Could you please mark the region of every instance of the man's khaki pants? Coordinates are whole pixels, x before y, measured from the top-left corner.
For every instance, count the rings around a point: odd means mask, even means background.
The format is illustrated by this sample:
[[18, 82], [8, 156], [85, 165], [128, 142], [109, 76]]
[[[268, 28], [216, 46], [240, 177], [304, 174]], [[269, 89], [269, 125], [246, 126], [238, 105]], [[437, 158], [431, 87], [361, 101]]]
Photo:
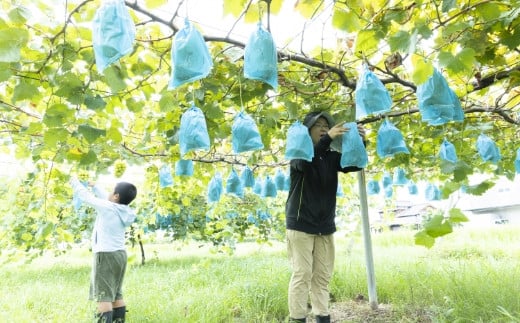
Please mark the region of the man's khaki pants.
[[292, 266], [292, 274], [289, 286], [288, 297], [289, 313], [291, 318], [298, 319], [307, 317], [307, 305], [310, 293], [310, 298], [313, 315], [325, 316], [329, 315], [329, 283], [333, 273], [335, 250], [333, 234], [327, 235], [314, 235], [292, 230], [287, 230], [287, 240], [288, 256]]

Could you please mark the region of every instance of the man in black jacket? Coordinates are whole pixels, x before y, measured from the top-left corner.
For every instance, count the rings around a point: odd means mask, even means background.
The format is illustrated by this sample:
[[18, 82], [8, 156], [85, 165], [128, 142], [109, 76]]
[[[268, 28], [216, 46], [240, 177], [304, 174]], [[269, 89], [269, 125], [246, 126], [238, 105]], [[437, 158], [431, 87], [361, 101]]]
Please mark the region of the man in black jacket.
[[[316, 317], [316, 322], [321, 323], [330, 322], [329, 303], [329, 283], [333, 273], [335, 252], [333, 234], [336, 230], [335, 222], [336, 198], [338, 183], [338, 172], [351, 172], [360, 171], [359, 167], [340, 167], [341, 153], [331, 149], [331, 143], [339, 141], [344, 133], [350, 130], [344, 127], [344, 123], [335, 124], [333, 119], [327, 112], [310, 112], [304, 119], [303, 123], [308, 129], [314, 145], [314, 156], [311, 162], [299, 159], [290, 160], [290, 188], [286, 205], [286, 221], [288, 254], [293, 272], [290, 280], [288, 297], [290, 322], [305, 322], [307, 313], [307, 305], [309, 294], [312, 307], [312, 312]], [[362, 126], [358, 125], [359, 134], [364, 137], [365, 131]]]

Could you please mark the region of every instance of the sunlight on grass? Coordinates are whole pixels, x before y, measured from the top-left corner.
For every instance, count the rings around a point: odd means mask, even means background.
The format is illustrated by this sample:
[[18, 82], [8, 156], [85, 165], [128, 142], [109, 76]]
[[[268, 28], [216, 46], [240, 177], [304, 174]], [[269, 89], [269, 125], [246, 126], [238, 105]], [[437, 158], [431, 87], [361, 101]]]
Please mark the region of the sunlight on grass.
[[[485, 230], [460, 230], [437, 241], [432, 249], [413, 245], [413, 231], [388, 232], [372, 235], [378, 303], [391, 305], [396, 322], [419, 322], [425, 318], [433, 322], [519, 322], [520, 302], [517, 294], [520, 289], [520, 246], [517, 238], [520, 228], [506, 226]], [[254, 243], [239, 244], [234, 255], [214, 254], [210, 246], [176, 242], [172, 243], [145, 243], [146, 264], [142, 266], [140, 251], [137, 247], [129, 248], [131, 258], [125, 282], [125, 299], [129, 308], [128, 318], [133, 322], [283, 322], [287, 316], [287, 286], [291, 274], [283, 241], [261, 246]], [[89, 248], [82, 247], [57, 257], [47, 255], [27, 264], [6, 263], [1, 267], [2, 295], [0, 299], [0, 321], [5, 322], [90, 322], [96, 305], [87, 300], [91, 255]], [[350, 301], [361, 296], [368, 299], [363, 239], [359, 234], [349, 236], [339, 232], [336, 236], [337, 246], [337, 258], [331, 289], [334, 302]]]

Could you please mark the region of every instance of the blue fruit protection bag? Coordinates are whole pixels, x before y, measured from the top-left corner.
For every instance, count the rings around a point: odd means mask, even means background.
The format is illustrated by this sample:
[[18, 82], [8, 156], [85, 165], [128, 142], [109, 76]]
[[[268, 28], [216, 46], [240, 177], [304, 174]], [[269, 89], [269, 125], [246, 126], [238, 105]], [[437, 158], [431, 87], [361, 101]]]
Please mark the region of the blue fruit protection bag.
[[207, 198], [208, 202], [216, 202], [220, 200], [221, 195], [223, 191], [223, 184], [222, 177], [220, 173], [216, 173], [212, 178], [210, 181], [208, 185], [208, 189]]
[[380, 114], [391, 110], [392, 100], [388, 91], [384, 85], [374, 73], [370, 71], [367, 65], [364, 65], [362, 73], [356, 85], [355, 95], [356, 111], [356, 117], [361, 118], [373, 114]]
[[261, 195], [264, 197], [276, 197], [277, 195], [277, 188], [275, 183], [273, 179], [272, 179], [268, 174], [263, 182], [262, 191]]
[[285, 174], [280, 170], [282, 169], [277, 169], [274, 179], [276, 186], [277, 190], [283, 190], [285, 185]]
[[203, 112], [197, 107], [194, 105], [182, 114], [180, 125], [179, 138], [181, 158], [190, 151], [199, 150], [209, 150], [210, 146], [210, 141], [205, 118]]
[[407, 184], [408, 180], [406, 177], [406, 175], [405, 171], [401, 168], [397, 168], [394, 172], [393, 177], [393, 185], [403, 185]]
[[239, 197], [244, 197], [243, 186], [243, 185], [239, 177], [234, 168], [233, 167], [226, 181], [226, 192], [229, 194], [233, 194]]
[[496, 144], [491, 138], [484, 134], [480, 134], [477, 140], [476, 145], [478, 152], [481, 157], [483, 161], [490, 161], [496, 164], [501, 158], [500, 150]]
[[249, 79], [258, 80], [268, 84], [276, 91], [278, 84], [277, 59], [277, 52], [275, 44], [271, 34], [261, 26], [259, 22], [257, 30], [253, 32], [249, 38], [244, 51], [244, 77]]
[[454, 96], [447, 82], [440, 72], [435, 68], [432, 76], [425, 82], [419, 85], [417, 88], [416, 94], [419, 102], [419, 110], [422, 117], [422, 121], [426, 121], [429, 125], [441, 125], [453, 120], [455, 111]]
[[438, 187], [435, 185], [431, 183], [428, 183], [426, 188], [425, 191], [425, 196], [426, 200], [432, 201], [435, 200], [440, 200], [441, 198], [441, 193]]
[[289, 127], [287, 135], [286, 144], [285, 159], [289, 160], [296, 159], [302, 159], [310, 162], [314, 156], [314, 149], [312, 140], [309, 134], [309, 129], [300, 122], [296, 121]]
[[450, 88], [450, 91], [452, 102], [454, 106], [453, 121], [458, 122], [462, 122], [464, 119], [464, 112], [461, 105], [460, 101], [455, 92]]
[[242, 171], [240, 178], [244, 187], [253, 187], [255, 184], [255, 180], [253, 172], [247, 165]]
[[385, 188], [392, 186], [393, 182], [392, 176], [387, 172], [386, 171], [383, 175], [383, 176], [382, 180], [383, 188], [387, 189]]
[[459, 160], [458, 159], [456, 152], [455, 146], [450, 142], [446, 139], [444, 139], [440, 147], [439, 154], [439, 155], [441, 159], [455, 163]]
[[515, 167], [515, 171], [517, 174], [520, 173], [520, 148], [518, 148], [516, 154], [516, 158], [514, 162]]
[[103, 2], [101, 6], [96, 11], [92, 25], [92, 39], [95, 58], [98, 71], [102, 72], [111, 64], [117, 61], [122, 57], [132, 52], [136, 35], [135, 25], [127, 9], [123, 0], [111, 0]]
[[338, 183], [336, 195], [338, 197], [342, 197], [344, 196], [343, 189], [340, 183]]
[[283, 190], [285, 191], [289, 191], [290, 189], [291, 181], [290, 177], [290, 173], [288, 173], [287, 175], [286, 173], [285, 179], [284, 186]]
[[249, 151], [259, 150], [264, 148], [259, 131], [255, 122], [247, 113], [241, 111], [235, 116], [234, 121], [232, 127], [232, 147], [234, 153], [239, 153]]
[[155, 220], [155, 225], [160, 229], [166, 229], [172, 225], [173, 223], [173, 217], [171, 214], [167, 215], [161, 215], [160, 213], [156, 213]]
[[258, 178], [260, 179], [255, 180], [255, 182], [253, 188], [253, 193], [254, 193], [261, 196], [262, 195], [263, 183], [262, 179]]
[[248, 223], [255, 224], [253, 225], [258, 225], [258, 222], [254, 215], [252, 213], [248, 213], [247, 219]]
[[380, 191], [380, 186], [378, 181], [374, 180], [370, 180], [367, 184], [367, 194], [370, 195], [375, 195], [379, 193]]
[[377, 136], [376, 149], [377, 153], [380, 158], [390, 157], [394, 155], [394, 154], [403, 153], [409, 154], [409, 151], [405, 143], [402, 135], [400, 131], [387, 119], [385, 119], [378, 130]]
[[418, 194], [418, 188], [416, 184], [412, 181], [409, 181], [407, 185], [408, 191], [410, 195], [414, 195]]
[[213, 62], [209, 50], [205, 41], [201, 34], [186, 17], [184, 27], [175, 34], [172, 44], [171, 53], [172, 75], [169, 84], [169, 89], [173, 89], [187, 83], [201, 79], [207, 76], [210, 72], [213, 66]]
[[361, 168], [367, 167], [368, 161], [368, 157], [366, 149], [362, 139], [358, 131], [356, 122], [349, 122], [344, 124], [344, 127], [351, 129], [342, 135], [342, 150], [340, 162], [341, 167], [354, 166]]
[[191, 160], [180, 159], [180, 160], [176, 162], [175, 169], [177, 177], [178, 176], [189, 176], [193, 175], [194, 170], [193, 161]]
[[171, 174], [171, 170], [169, 165], [165, 164], [164, 163], [159, 170], [159, 175], [160, 187], [162, 188], [167, 187], [173, 185], [173, 178]]
[[385, 198], [391, 198], [393, 195], [393, 187], [391, 186], [384, 188], [384, 192]]

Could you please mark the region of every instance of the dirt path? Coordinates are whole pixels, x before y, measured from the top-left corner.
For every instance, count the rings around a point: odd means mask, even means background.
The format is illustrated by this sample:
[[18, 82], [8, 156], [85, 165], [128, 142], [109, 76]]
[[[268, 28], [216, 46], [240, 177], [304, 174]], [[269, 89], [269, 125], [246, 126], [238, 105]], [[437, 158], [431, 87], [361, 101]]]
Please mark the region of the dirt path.
[[385, 304], [378, 304], [378, 308], [374, 310], [371, 309], [369, 303], [366, 301], [349, 301], [331, 304], [331, 322], [339, 322], [343, 323], [350, 322], [354, 323], [363, 322], [378, 322], [385, 323], [396, 321], [392, 317], [392, 310], [390, 306]]
[[[369, 303], [363, 297], [359, 297], [359, 299], [350, 301], [331, 303], [331, 322], [336, 323], [390, 323], [405, 322], [428, 323], [432, 322], [431, 318], [425, 313], [414, 313], [412, 317], [400, 318], [396, 318], [396, 315], [393, 311], [391, 305], [387, 304], [379, 304], [376, 310], [371, 309]], [[315, 322], [313, 317], [306, 322]]]

